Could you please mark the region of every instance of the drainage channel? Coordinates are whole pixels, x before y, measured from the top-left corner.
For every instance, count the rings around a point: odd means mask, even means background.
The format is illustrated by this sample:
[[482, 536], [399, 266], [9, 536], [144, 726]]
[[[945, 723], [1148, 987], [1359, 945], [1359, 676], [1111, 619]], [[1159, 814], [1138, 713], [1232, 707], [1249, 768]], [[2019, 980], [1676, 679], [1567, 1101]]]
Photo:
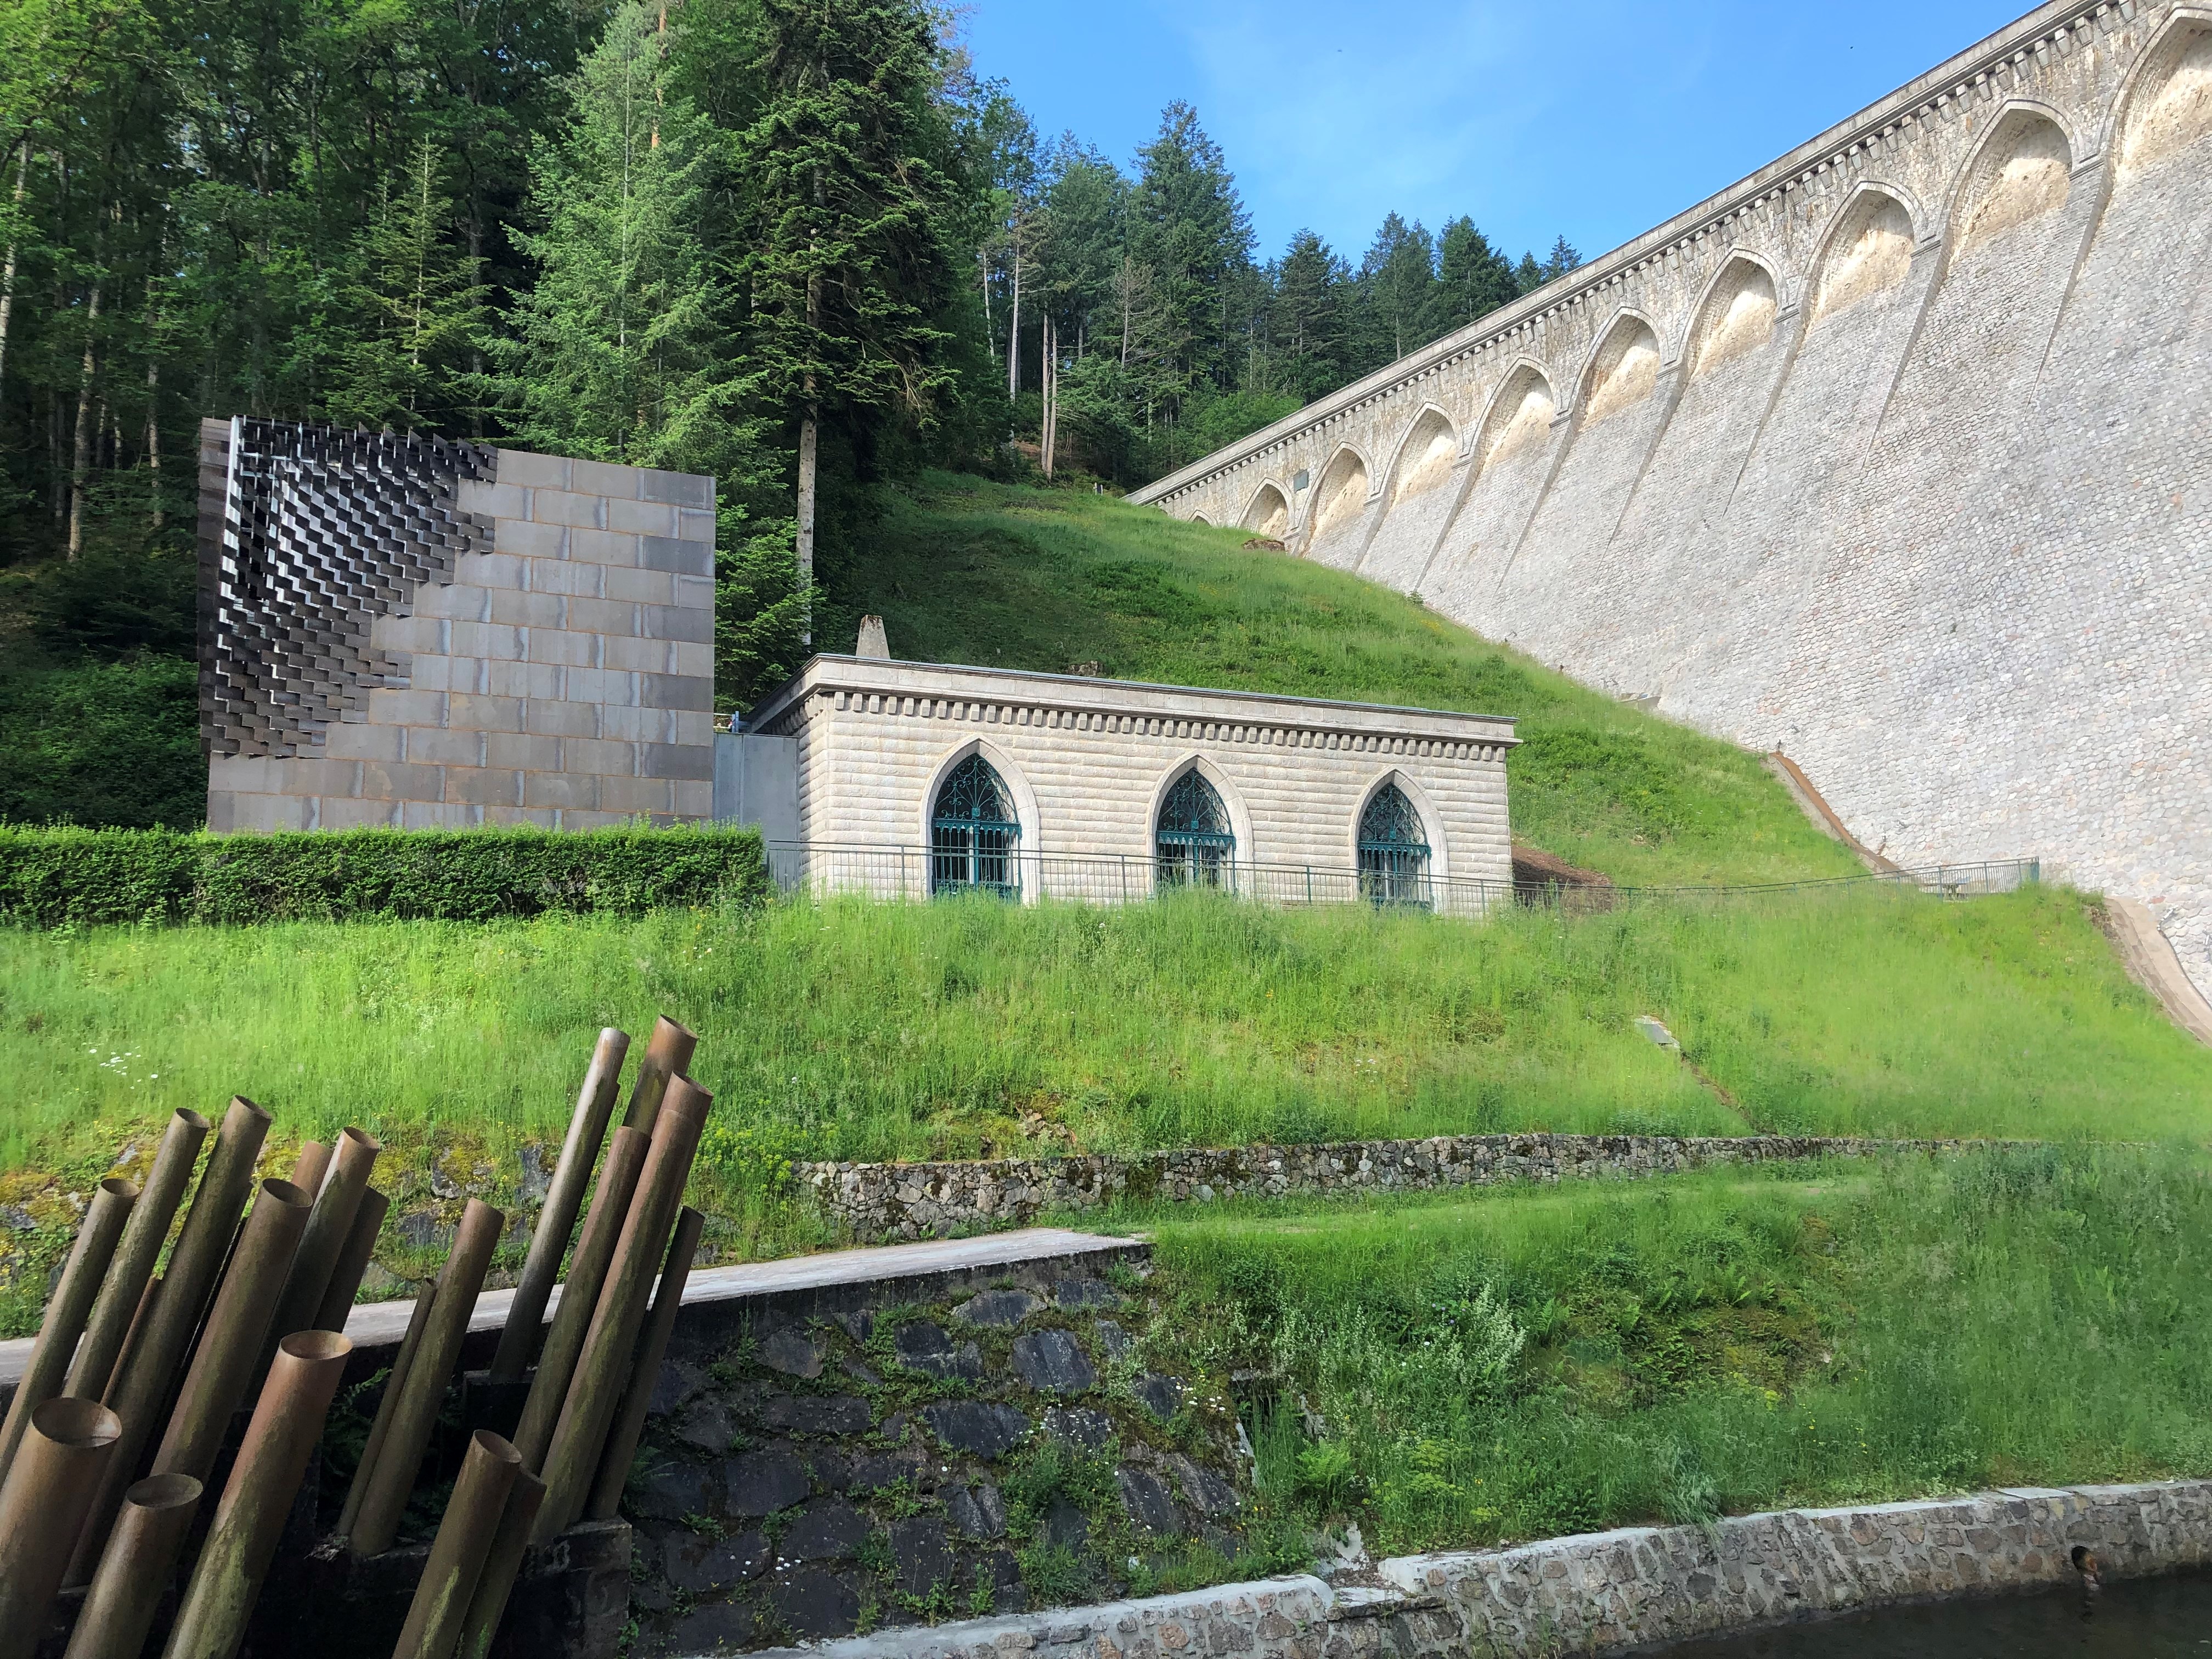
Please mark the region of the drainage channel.
[[1700, 1639], [1636, 1650], [1654, 1659], [2204, 1659], [2212, 1655], [2212, 1572], [2196, 1572], [2112, 1583], [2091, 1597], [2073, 1588], [2039, 1594], [1958, 1600], [1894, 1607], [1732, 1637]]

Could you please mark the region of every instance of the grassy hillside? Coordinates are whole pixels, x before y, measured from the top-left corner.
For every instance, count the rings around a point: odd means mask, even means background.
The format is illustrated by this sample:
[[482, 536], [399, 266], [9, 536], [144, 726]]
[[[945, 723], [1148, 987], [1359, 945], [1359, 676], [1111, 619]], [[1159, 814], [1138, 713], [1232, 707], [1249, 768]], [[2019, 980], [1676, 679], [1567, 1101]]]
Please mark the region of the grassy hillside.
[[[1279, 913], [1203, 895], [1112, 910], [988, 902], [778, 904], [761, 912], [519, 922], [102, 930], [9, 939], [0, 958], [0, 1069], [38, 1081], [8, 1108], [4, 1164], [47, 1167], [96, 1154], [176, 1105], [209, 1106], [236, 1090], [269, 1104], [295, 1137], [362, 1122], [417, 1159], [441, 1143], [468, 1142], [513, 1177], [522, 1142], [556, 1139], [593, 1031], [609, 1023], [641, 1034], [665, 1011], [701, 1034], [696, 1076], [719, 1096], [718, 1120], [799, 1155], [883, 1158], [1535, 1128], [1740, 1133], [1756, 1128], [1894, 1135], [2202, 1138], [2212, 1055], [2166, 1024], [2118, 969], [2073, 896], [2049, 889], [1965, 903], [1855, 889], [1709, 907], [1652, 903], [1585, 919], [1521, 909], [1483, 926], [1352, 908]], [[1728, 1101], [1634, 1030], [1638, 1013], [1664, 1018]]]
[[1509, 759], [1514, 830], [1520, 838], [1631, 884], [1777, 880], [1861, 873], [1847, 853], [1814, 829], [1753, 756], [1587, 690], [1510, 649], [1488, 643], [1393, 591], [1276, 553], [1242, 550], [1244, 532], [1187, 524], [1108, 496], [995, 485], [966, 477], [933, 474], [915, 488], [877, 490], [862, 560], [831, 566], [825, 579], [833, 601], [816, 635], [827, 648], [849, 651], [859, 615], [883, 614], [896, 656], [1060, 672], [1093, 660], [1108, 677], [1517, 715], [1523, 744]]
[[[762, 1182], [787, 1157], [915, 1158], [1531, 1128], [1744, 1133], [1754, 1130], [2202, 1141], [2212, 1091], [2212, 1054], [2172, 1030], [2121, 972], [2081, 896], [2052, 888], [1962, 902], [1851, 886], [1721, 901], [1647, 899], [1597, 916], [1518, 910], [1481, 926], [1361, 909], [1274, 913], [1200, 894], [1127, 908], [785, 902], [765, 909], [494, 924], [105, 930], [0, 936], [0, 1067], [34, 1082], [0, 1109], [0, 1201], [55, 1225], [112, 1151], [183, 1104], [210, 1110], [239, 1091], [276, 1112], [276, 1172], [301, 1139], [359, 1122], [381, 1134], [401, 1207], [426, 1198], [434, 1159], [480, 1165], [494, 1195], [512, 1188], [524, 1144], [556, 1142], [593, 1031], [612, 1023], [641, 1035], [665, 1011], [702, 1035], [696, 1074], [720, 1102], [704, 1181], [724, 1253], [790, 1249], [819, 1236]], [[1095, 660], [1107, 674], [1516, 714], [1528, 742], [1511, 757], [1514, 820], [1522, 838], [1634, 884], [1778, 880], [1852, 872], [1748, 755], [1593, 694], [1373, 586], [1105, 498], [938, 479], [878, 493], [867, 564], [834, 570], [819, 636], [842, 644], [859, 613], [881, 611], [898, 653], [1054, 669]], [[1665, 1019], [1707, 1081], [1635, 1033], [1638, 1014]], [[0, 1252], [0, 1279], [60, 1241], [42, 1231]]]
[[1182, 1353], [1247, 1402], [1264, 1491], [1303, 1521], [1356, 1517], [1376, 1553], [1486, 1544], [1646, 1522], [1692, 1523], [1759, 1509], [1889, 1500], [1996, 1486], [2200, 1475], [2212, 1466], [2212, 1385], [2200, 1357], [2212, 1334], [2212, 1300], [2198, 1246], [2212, 1226], [2212, 1196], [2198, 1160], [2108, 1149], [1710, 1174], [1658, 1184], [1148, 1216]]

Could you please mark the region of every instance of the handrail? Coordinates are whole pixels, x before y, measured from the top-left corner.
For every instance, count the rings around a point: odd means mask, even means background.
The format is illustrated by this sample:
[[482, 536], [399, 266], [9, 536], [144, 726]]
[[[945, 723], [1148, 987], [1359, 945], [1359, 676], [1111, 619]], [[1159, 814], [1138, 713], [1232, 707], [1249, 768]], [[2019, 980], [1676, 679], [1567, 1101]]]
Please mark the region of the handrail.
[[[1941, 864], [1867, 874], [1778, 882], [1660, 885], [1605, 885], [1440, 877], [1425, 872], [1380, 872], [1331, 866], [1224, 860], [1208, 866], [1208, 878], [1196, 880], [1185, 863], [1140, 854], [1049, 854], [1017, 848], [1003, 855], [1012, 878], [1005, 886], [1021, 896], [1089, 902], [1123, 902], [1203, 886], [1261, 902], [1288, 905], [1358, 902], [1476, 916], [1503, 902], [1554, 903], [1566, 908], [1591, 910], [1651, 900], [1711, 900], [1863, 887], [1906, 887], [1949, 899], [2012, 891], [2040, 880], [2039, 860], [2021, 859]], [[930, 848], [910, 846], [776, 841], [766, 847], [771, 876], [781, 888], [869, 893], [879, 897], [927, 898], [932, 893]]]

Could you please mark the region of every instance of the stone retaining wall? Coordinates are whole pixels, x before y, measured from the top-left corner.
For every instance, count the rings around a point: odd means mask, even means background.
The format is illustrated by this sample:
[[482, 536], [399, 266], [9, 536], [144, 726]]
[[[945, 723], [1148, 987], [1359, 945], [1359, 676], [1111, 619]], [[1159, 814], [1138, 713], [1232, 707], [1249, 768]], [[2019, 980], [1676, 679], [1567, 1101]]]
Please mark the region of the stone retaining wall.
[[1646, 1177], [1714, 1165], [1956, 1149], [1967, 1142], [1784, 1136], [1688, 1137], [1525, 1133], [1218, 1149], [1182, 1149], [1135, 1155], [908, 1164], [806, 1163], [796, 1171], [823, 1212], [864, 1240], [912, 1239], [946, 1234], [957, 1229], [1024, 1224], [1045, 1212], [1091, 1210], [1122, 1199], [1206, 1202], [1218, 1198], [1372, 1190], [1421, 1190], [1516, 1182]]
[[1181, 1659], [1234, 1652], [1251, 1659], [1419, 1659], [1490, 1655], [1602, 1656], [1648, 1644], [1936, 1595], [2031, 1589], [2077, 1582], [2069, 1552], [2078, 1545], [2095, 1553], [2106, 1578], [2142, 1576], [2212, 1563], [2212, 1480], [2136, 1486], [2000, 1491], [1952, 1499], [1821, 1510], [1786, 1510], [1722, 1521], [1710, 1532], [1693, 1527], [1628, 1528], [1498, 1550], [1398, 1558], [1378, 1564], [1382, 1589], [1335, 1588], [1314, 1577], [1289, 1577], [1133, 1601], [886, 1632], [808, 1650], [817, 1659], [997, 1659], [1041, 1650], [1056, 1659]]

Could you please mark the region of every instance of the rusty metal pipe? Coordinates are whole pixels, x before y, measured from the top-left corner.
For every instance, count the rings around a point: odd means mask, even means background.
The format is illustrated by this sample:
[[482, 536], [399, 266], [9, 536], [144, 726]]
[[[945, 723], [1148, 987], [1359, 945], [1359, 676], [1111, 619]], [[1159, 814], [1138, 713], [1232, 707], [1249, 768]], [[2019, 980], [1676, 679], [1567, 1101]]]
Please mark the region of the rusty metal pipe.
[[686, 1206], [681, 1210], [646, 1322], [641, 1332], [626, 1389], [614, 1419], [585, 1513], [590, 1520], [608, 1520], [616, 1517], [657, 1379], [682, 1303], [684, 1288], [703, 1227], [704, 1216], [697, 1210]]
[[486, 1430], [474, 1433], [393, 1653], [393, 1659], [451, 1659], [522, 1464], [512, 1443]]
[[319, 1193], [328, 1171], [332, 1149], [324, 1143], [310, 1140], [302, 1144], [296, 1157], [294, 1167], [288, 1179], [313, 1196]]
[[547, 1302], [558, 1274], [618, 1092], [619, 1077], [629, 1042], [627, 1035], [615, 1027], [602, 1029], [574, 1107], [560, 1159], [549, 1188], [489, 1375], [494, 1382], [519, 1382], [537, 1352]]
[[390, 1548], [459, 1357], [477, 1296], [504, 1224], [501, 1211], [472, 1199], [465, 1209], [420, 1342], [398, 1396], [376, 1462], [367, 1471], [368, 1484], [350, 1530], [352, 1547], [356, 1555], [377, 1555]]
[[351, 1225], [313, 1321], [312, 1328], [343, 1331], [390, 1206], [390, 1198], [371, 1188], [363, 1194]]
[[0, 1481], [4, 1480], [34, 1409], [61, 1392], [75, 1352], [140, 1191], [135, 1182], [112, 1176], [100, 1182], [82, 1221], [60, 1280], [48, 1303], [32, 1353], [0, 1430]]
[[651, 1134], [671, 1078], [685, 1073], [696, 1050], [697, 1039], [692, 1032], [664, 1016], [658, 1018], [634, 1083], [633, 1093], [624, 1120], [624, 1125]]
[[47, 1400], [31, 1410], [13, 1470], [0, 1493], [0, 1659], [28, 1659], [39, 1644], [49, 1608], [60, 1586], [76, 1534], [103, 1468], [112, 1459], [122, 1427], [115, 1413], [97, 1401], [61, 1396]]
[[313, 1206], [309, 1194], [289, 1181], [264, 1181], [249, 1214], [149, 1473], [182, 1473], [204, 1481], [209, 1478], [231, 1420], [252, 1385], [276, 1297], [290, 1271]]
[[381, 1143], [359, 1128], [347, 1127], [340, 1136], [327, 1175], [319, 1189], [308, 1188], [313, 1204], [275, 1305], [275, 1314], [256, 1359], [256, 1375], [264, 1370], [273, 1356], [275, 1340], [296, 1330], [320, 1328], [317, 1317], [339, 1257], [349, 1241], [353, 1222], [361, 1206]]
[[364, 1446], [336, 1529], [340, 1535], [349, 1535], [367, 1490], [368, 1474], [380, 1455], [415, 1355], [419, 1348], [437, 1293], [437, 1281], [427, 1279], [419, 1283], [414, 1308], [389, 1373], [377, 1413]]
[[102, 1399], [111, 1378], [210, 1125], [198, 1112], [181, 1109], [173, 1113], [129, 1219], [69, 1370], [62, 1392], [72, 1396]]
[[123, 1421], [123, 1436], [104, 1474], [64, 1583], [88, 1583], [144, 1448], [160, 1426], [173, 1382], [184, 1361], [232, 1242], [270, 1121], [268, 1113], [240, 1096], [233, 1098], [161, 1281], [162, 1286], [112, 1381], [106, 1401]]
[[337, 1334], [305, 1331], [283, 1339], [223, 1491], [164, 1650], [165, 1659], [234, 1659], [344, 1370], [351, 1343]]
[[456, 1659], [485, 1659], [500, 1625], [529, 1544], [530, 1534], [545, 1493], [544, 1483], [526, 1470], [519, 1470], [466, 1613], [456, 1650]]
[[169, 1583], [204, 1489], [200, 1480], [183, 1474], [164, 1474], [141, 1480], [126, 1490], [120, 1514], [88, 1593], [76, 1619], [64, 1659], [139, 1659]]
[[710, 1093], [681, 1077], [672, 1079], [655, 1127], [653, 1140], [541, 1471], [549, 1490], [533, 1532], [533, 1541], [544, 1542], [576, 1522], [590, 1494], [635, 1350], [654, 1269], [661, 1261], [712, 1101]]
[[555, 1313], [514, 1437], [528, 1468], [540, 1473], [599, 1297], [650, 1146], [648, 1136], [626, 1126], [616, 1129]]
[[[140, 1298], [117, 1360], [116, 1371], [119, 1372], [143, 1334], [151, 1310], [156, 1301], [163, 1281], [161, 1275], [157, 1274], [149, 1279]], [[112, 1403], [106, 1395], [112, 1392], [112, 1376], [111, 1376], [109, 1390], [100, 1396], [104, 1403]]]

